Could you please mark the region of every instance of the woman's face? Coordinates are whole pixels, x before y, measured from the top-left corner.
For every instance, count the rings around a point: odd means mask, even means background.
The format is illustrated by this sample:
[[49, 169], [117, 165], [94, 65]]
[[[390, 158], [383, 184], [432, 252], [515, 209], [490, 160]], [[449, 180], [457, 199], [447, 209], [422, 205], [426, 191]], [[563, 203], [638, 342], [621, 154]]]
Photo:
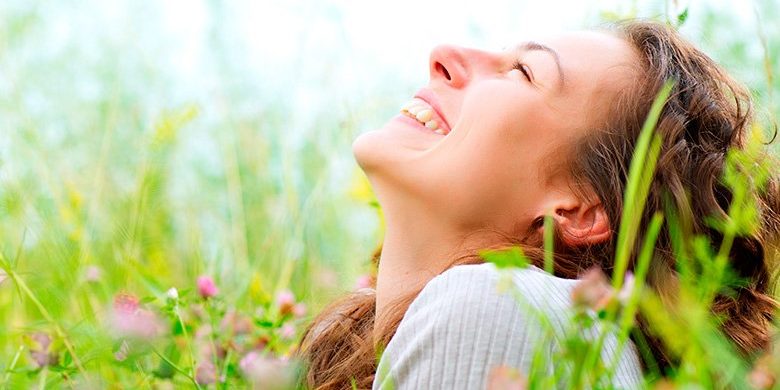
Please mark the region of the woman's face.
[[430, 83], [403, 107], [401, 112], [379, 129], [362, 134], [353, 144], [354, 155], [374, 187], [380, 202], [413, 202], [442, 221], [464, 229], [491, 228], [509, 232], [529, 227], [533, 219], [548, 212], [568, 210], [576, 206], [565, 170], [553, 169], [565, 163], [569, 146], [599, 125], [617, 91], [630, 85], [637, 56], [627, 42], [608, 34], [592, 32], [577, 32], [524, 42], [498, 53], [451, 46], [437, 46], [430, 55]]

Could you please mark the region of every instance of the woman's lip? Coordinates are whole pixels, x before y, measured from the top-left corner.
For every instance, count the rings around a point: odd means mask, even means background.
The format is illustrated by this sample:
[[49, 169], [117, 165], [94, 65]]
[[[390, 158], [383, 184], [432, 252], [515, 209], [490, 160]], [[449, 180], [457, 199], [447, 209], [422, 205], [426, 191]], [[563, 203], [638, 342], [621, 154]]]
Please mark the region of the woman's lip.
[[442, 126], [446, 128], [447, 133], [451, 132], [451, 128], [446, 117], [443, 114], [438, 100], [436, 96], [431, 89], [423, 88], [417, 92], [414, 97], [422, 100], [429, 104], [434, 110], [437, 114], [440, 119], [444, 122]]

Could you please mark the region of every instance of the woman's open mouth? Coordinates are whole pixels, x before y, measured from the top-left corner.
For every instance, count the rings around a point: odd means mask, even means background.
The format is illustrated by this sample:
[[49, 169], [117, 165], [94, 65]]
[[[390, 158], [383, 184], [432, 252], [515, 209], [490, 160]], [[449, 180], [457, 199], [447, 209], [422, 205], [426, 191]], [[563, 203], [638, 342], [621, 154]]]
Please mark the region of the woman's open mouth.
[[401, 113], [406, 116], [412, 118], [433, 132], [440, 135], [447, 135], [450, 130], [443, 124], [445, 123], [430, 104], [421, 99], [416, 97], [406, 104], [401, 109]]

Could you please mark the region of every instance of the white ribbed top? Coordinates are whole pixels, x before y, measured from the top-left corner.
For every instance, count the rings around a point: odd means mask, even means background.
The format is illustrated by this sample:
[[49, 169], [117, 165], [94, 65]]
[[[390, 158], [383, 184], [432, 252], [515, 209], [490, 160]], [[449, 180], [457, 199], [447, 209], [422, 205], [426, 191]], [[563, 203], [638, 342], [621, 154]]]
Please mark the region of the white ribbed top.
[[[503, 274], [491, 263], [453, 267], [430, 281], [410, 306], [392, 339], [381, 357], [373, 389], [485, 389], [491, 369], [506, 365], [527, 373], [540, 342], [551, 351], [546, 365], [552, 370], [552, 351], [561, 347], [550, 336], [550, 326], [543, 326], [535, 312], [547, 318], [555, 334], [562, 334], [574, 312], [571, 308], [571, 291], [578, 281], [555, 277], [535, 267], [507, 271], [515, 291], [498, 288]], [[642, 385], [641, 365], [634, 345], [630, 344], [624, 349], [612, 383], [619, 388], [636, 388]], [[617, 344], [614, 336], [608, 336], [602, 354], [605, 364], [611, 364]], [[588, 329], [586, 337], [591, 338], [597, 334], [595, 329]]]

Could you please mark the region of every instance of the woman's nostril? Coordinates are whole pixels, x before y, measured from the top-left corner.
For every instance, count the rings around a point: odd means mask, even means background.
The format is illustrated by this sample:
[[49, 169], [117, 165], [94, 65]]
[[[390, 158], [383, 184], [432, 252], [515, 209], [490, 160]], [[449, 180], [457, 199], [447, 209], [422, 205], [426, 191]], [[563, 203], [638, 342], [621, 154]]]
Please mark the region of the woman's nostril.
[[441, 63], [437, 62], [435, 66], [436, 66], [436, 70], [444, 75], [447, 80], [451, 80], [451, 77], [448, 71]]

